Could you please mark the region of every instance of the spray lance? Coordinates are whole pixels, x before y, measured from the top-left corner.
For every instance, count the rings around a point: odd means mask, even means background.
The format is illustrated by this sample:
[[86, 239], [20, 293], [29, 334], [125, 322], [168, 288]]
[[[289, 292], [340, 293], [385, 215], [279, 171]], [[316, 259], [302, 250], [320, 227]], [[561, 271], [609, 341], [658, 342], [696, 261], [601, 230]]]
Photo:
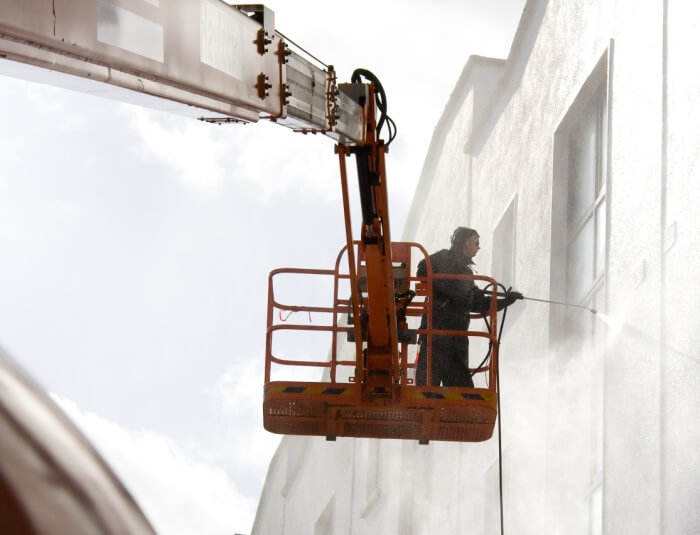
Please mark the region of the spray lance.
[[581, 305], [574, 304], [556, 301], [551, 300], [547, 300], [529, 297], [523, 296], [523, 299], [528, 300], [535, 301], [564, 306], [584, 309], [589, 311], [596, 316], [599, 312], [595, 309]]
[[[582, 305], [568, 303], [559, 301], [549, 300], [524, 296], [520, 293], [521, 299], [540, 302], [562, 306], [578, 308], [590, 311], [592, 314], [597, 315], [598, 311], [595, 309]], [[509, 289], [505, 294], [497, 293], [498, 297], [503, 297], [509, 293]], [[489, 295], [493, 292], [487, 291], [486, 294]]]

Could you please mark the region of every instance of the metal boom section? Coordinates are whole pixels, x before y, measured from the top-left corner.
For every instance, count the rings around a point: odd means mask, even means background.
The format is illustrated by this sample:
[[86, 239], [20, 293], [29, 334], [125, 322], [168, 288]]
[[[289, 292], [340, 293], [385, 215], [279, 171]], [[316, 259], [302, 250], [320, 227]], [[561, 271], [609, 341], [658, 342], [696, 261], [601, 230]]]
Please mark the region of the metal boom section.
[[[297, 130], [323, 133], [343, 143], [363, 142], [364, 132], [361, 122], [362, 112], [358, 104], [337, 87], [332, 67], [324, 70], [296, 53], [274, 28], [274, 13], [261, 5], [232, 6], [220, 0], [178, 1], [114, 0], [3, 0], [0, 4], [0, 58], [72, 75], [69, 86], [128, 101], [147, 95], [147, 104], [214, 122], [251, 122], [268, 119]], [[66, 84], [48, 72], [42, 81], [58, 85]], [[96, 89], [94, 84], [76, 85], [75, 79], [109, 84]]]

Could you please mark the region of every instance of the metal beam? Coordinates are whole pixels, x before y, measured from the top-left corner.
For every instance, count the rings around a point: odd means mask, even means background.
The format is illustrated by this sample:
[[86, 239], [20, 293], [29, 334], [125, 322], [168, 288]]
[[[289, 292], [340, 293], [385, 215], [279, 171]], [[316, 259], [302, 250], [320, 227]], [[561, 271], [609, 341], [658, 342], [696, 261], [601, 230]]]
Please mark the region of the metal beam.
[[[0, 58], [67, 74], [182, 105], [177, 111], [213, 121], [239, 120], [249, 122], [268, 118], [299, 130], [321, 132], [346, 142], [360, 142], [363, 134], [361, 107], [337, 91], [333, 75], [289, 50], [287, 45], [274, 28], [274, 14], [264, 6], [252, 5], [236, 7], [219, 0], [165, 2], [157, 0], [3, 0], [0, 4]], [[104, 95], [123, 100], [134, 100], [118, 91], [104, 91]], [[45, 81], [62, 85], [61, 78], [48, 76]], [[11, 67], [0, 71], [11, 74], [21, 71]]]

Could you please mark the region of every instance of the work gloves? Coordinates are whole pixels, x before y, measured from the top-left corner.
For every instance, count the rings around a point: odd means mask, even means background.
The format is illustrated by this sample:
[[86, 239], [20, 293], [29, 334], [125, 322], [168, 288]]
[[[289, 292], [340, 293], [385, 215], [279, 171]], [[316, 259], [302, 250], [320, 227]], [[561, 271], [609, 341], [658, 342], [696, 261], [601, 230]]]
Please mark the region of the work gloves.
[[508, 290], [505, 294], [503, 301], [505, 305], [505, 306], [509, 306], [513, 304], [515, 301], [524, 299], [522, 293]]
[[[499, 297], [497, 306], [497, 310], [500, 311], [509, 306], [513, 304], [515, 301], [523, 299], [523, 295], [519, 292], [509, 290], [504, 293], [499, 294]], [[487, 299], [485, 307], [484, 312], [488, 311], [489, 302]]]

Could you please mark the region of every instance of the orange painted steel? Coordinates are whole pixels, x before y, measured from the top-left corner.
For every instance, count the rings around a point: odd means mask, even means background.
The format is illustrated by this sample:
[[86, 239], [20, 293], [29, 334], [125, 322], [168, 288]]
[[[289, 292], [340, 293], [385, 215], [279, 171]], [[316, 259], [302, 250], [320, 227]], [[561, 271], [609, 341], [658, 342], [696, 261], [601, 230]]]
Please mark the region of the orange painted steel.
[[[355, 247], [353, 246], [352, 221], [350, 211], [350, 205], [347, 180], [346, 158], [349, 153], [349, 147], [342, 145], [336, 145], [336, 151], [339, 156], [339, 161], [345, 225], [346, 235], [346, 244], [345, 248], [348, 253], [349, 280], [357, 280], [355, 262]], [[354, 327], [356, 332], [361, 332], [361, 317], [359, 307], [359, 295], [355, 285], [351, 285], [351, 292], [350, 305], [352, 308], [352, 316], [354, 320]], [[362, 357], [362, 348], [359, 344], [356, 348], [356, 361], [360, 361]], [[357, 372], [360, 383], [364, 381], [364, 370], [360, 368]], [[336, 263], [336, 269], [337, 271], [342, 252], [342, 250]], [[335, 287], [337, 291], [337, 283], [338, 279], [336, 279]], [[334, 344], [333, 349], [335, 352], [335, 346]], [[335, 336], [333, 340], [335, 344]]]
[[[352, 263], [354, 275], [339, 269], [346, 254], [351, 255], [347, 246], [340, 251], [333, 270], [279, 269], [270, 273], [268, 293], [268, 317], [263, 411], [265, 428], [274, 433], [323, 436], [330, 440], [340, 437], [411, 439], [425, 444], [431, 440], [448, 441], [481, 441], [489, 439], [492, 435], [497, 414], [497, 380], [498, 352], [496, 296], [492, 297], [491, 307], [487, 315], [489, 326], [487, 331], [459, 331], [433, 330], [430, 306], [433, 279], [470, 279], [495, 284], [493, 279], [482, 276], [433, 274], [429, 263], [426, 277], [411, 276], [411, 252], [427, 258], [427, 252], [420, 244], [407, 242], [392, 242], [393, 259], [404, 274], [396, 283], [415, 290], [416, 298], [405, 307], [406, 318], [415, 322], [425, 313], [428, 319], [426, 329], [413, 329], [416, 335], [426, 336], [428, 343], [428, 370], [432, 359], [431, 335], [446, 335], [483, 337], [491, 344], [491, 356], [487, 365], [473, 372], [485, 375], [486, 388], [416, 386], [410, 376], [415, 365], [408, 361], [408, 342], [397, 342], [398, 374], [392, 381], [392, 390], [388, 396], [374, 396], [366, 391], [374, 385], [368, 380], [365, 337], [357, 319], [357, 310], [366, 305], [367, 295], [358, 289], [364, 286], [358, 280], [366, 267], [360, 241], [355, 241], [352, 248], [359, 250]], [[333, 297], [328, 306], [293, 305], [276, 301], [274, 282], [279, 274], [333, 277]], [[324, 331], [332, 334], [331, 352], [328, 361], [294, 360], [273, 355], [273, 336], [275, 332], [289, 329], [303, 331]], [[316, 367], [327, 372], [326, 379], [317, 381], [271, 380], [272, 365], [279, 368]], [[281, 310], [333, 315], [328, 325], [275, 324], [275, 313]], [[352, 281], [354, 276], [357, 306], [339, 295], [341, 281]], [[339, 336], [354, 336], [353, 359], [342, 359]]]

